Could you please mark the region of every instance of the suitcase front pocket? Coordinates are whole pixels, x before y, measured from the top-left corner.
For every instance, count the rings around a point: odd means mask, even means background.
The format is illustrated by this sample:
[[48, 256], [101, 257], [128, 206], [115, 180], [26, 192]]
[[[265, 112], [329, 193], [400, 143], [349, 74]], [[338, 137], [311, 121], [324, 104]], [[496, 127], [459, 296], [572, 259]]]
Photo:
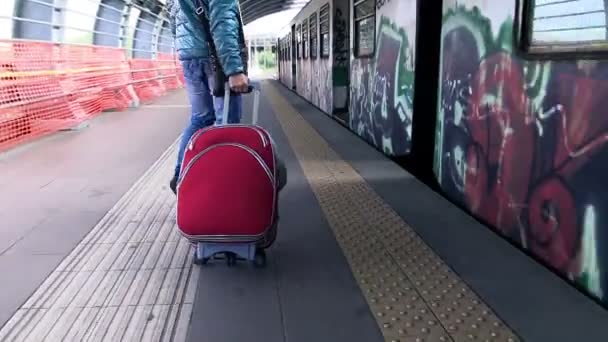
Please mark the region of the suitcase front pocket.
[[183, 234], [190, 238], [211, 241], [255, 241], [263, 237], [273, 221], [275, 206], [276, 187], [274, 177], [267, 165], [255, 151], [245, 145], [226, 143], [212, 146], [195, 155], [185, 168], [178, 186], [177, 224]]

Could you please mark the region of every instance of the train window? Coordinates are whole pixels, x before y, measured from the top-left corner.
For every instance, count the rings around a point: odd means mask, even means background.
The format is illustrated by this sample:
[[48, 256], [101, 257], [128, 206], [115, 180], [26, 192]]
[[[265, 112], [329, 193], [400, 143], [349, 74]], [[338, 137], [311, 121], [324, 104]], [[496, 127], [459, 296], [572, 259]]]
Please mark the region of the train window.
[[606, 7], [607, 1], [601, 0], [528, 0], [525, 6], [523, 25], [525, 33], [523, 37], [524, 41], [524, 48], [532, 52], [562, 51], [567, 50], [577, 51], [600, 48], [606, 49], [608, 45], [608, 32]]
[[296, 37], [297, 43], [296, 41], [297, 47], [296, 46], [297, 55], [297, 59], [301, 59], [301, 26], [299, 23], [296, 28]]
[[309, 40], [308, 32], [309, 28], [307, 19], [304, 19], [302, 23], [302, 42], [303, 58], [306, 59], [308, 58], [308, 48]]
[[318, 36], [317, 31], [317, 15], [318, 14], [314, 13], [309, 17], [310, 35], [310, 43], [309, 47], [310, 51], [310, 55], [311, 59], [316, 59], [317, 57], [318, 46], [317, 43]]
[[330, 54], [330, 40], [329, 31], [330, 33], [329, 24], [329, 4], [325, 4], [325, 5], [321, 7], [319, 15], [320, 32], [320, 36], [321, 58], [328, 58]]
[[375, 41], [375, 15], [376, 9], [374, 0], [359, 0], [354, 2], [354, 11], [355, 15], [354, 17], [355, 51], [355, 57], [368, 57], [374, 54]]

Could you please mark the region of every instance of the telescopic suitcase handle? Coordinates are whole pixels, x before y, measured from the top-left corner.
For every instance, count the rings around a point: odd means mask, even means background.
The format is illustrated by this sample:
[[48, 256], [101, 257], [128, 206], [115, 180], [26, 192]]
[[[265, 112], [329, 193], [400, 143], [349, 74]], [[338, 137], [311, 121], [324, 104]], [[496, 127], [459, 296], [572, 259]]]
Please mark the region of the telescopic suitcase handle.
[[257, 88], [252, 85], [249, 85], [247, 91], [242, 93], [237, 93], [231, 90], [227, 81], [224, 86], [225, 90], [224, 98], [223, 115], [223, 124], [226, 125], [228, 124], [228, 117], [230, 98], [231, 95], [252, 93], [253, 91], [254, 97], [252, 118], [252, 124], [256, 125], [258, 120], [259, 98], [260, 92]]

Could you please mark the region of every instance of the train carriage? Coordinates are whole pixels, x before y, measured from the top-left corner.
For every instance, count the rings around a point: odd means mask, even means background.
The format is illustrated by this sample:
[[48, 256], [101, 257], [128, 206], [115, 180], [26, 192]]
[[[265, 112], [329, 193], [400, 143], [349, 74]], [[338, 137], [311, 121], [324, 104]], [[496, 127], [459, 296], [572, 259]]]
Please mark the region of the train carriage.
[[443, 6], [444, 23], [441, 36], [440, 93], [437, 122], [435, 172], [447, 196], [463, 204], [472, 214], [493, 226], [502, 234], [524, 247], [562, 275], [581, 286], [597, 298], [605, 299], [608, 294], [608, 223], [608, 183], [600, 170], [608, 164], [607, 134], [608, 118], [604, 111], [603, 100], [608, 94], [608, 66], [602, 59], [607, 45], [606, 1], [582, 0], [564, 2], [538, 1], [510, 2], [510, 6], [490, 5], [483, 1], [468, 0], [465, 5], [446, 0]]
[[332, 64], [332, 52], [330, 46], [331, 4], [327, 1], [312, 1], [295, 17], [293, 22], [290, 26], [290, 33], [286, 36], [291, 44], [292, 52], [289, 56], [291, 60], [291, 73], [285, 72], [285, 79], [280, 79], [284, 84], [292, 89], [326, 113], [333, 113], [333, 97], [332, 84], [333, 74], [330, 68]]
[[291, 49], [284, 57], [280, 81], [390, 157], [405, 157], [404, 167], [417, 170], [416, 177], [434, 180], [442, 194], [606, 305], [608, 300], [608, 183], [601, 170], [608, 165], [608, 119], [603, 101], [608, 97], [608, 55], [607, 0], [540, 1], [524, 0], [489, 1], [483, 0], [442, 0], [433, 3], [414, 0], [313, 0], [291, 21], [289, 34], [282, 38]]

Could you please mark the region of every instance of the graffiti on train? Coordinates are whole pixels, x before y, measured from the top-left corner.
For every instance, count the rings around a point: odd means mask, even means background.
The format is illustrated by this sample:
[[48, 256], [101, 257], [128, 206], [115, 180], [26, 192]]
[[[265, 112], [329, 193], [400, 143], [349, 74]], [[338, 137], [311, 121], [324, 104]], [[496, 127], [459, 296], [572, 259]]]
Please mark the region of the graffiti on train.
[[391, 3], [391, 0], [376, 0], [376, 9], [379, 10], [383, 8], [386, 5]]
[[332, 107], [332, 98], [331, 75], [329, 71], [330, 65], [330, 59], [314, 59], [308, 58], [304, 59], [298, 60], [298, 67], [297, 84], [298, 92], [305, 98], [324, 111], [331, 113]]
[[329, 59], [318, 59], [318, 68], [315, 68], [317, 75], [315, 75], [313, 102], [316, 105], [322, 110], [327, 113], [331, 113], [332, 109], [332, 91], [330, 66], [331, 64]]
[[455, 6], [445, 12], [442, 36], [442, 56], [435, 171], [444, 191], [498, 231], [530, 251], [546, 263], [602, 300], [608, 301], [608, 181], [602, 170], [608, 163], [608, 117], [604, 114], [608, 102], [604, 94], [608, 93], [608, 62], [538, 62], [519, 59], [513, 54], [513, 23], [511, 17], [501, 20], [495, 35], [491, 26], [499, 24], [484, 16], [476, 6], [470, 9]]
[[[298, 60], [297, 78], [297, 84], [298, 92], [305, 98], [310, 101], [312, 101], [311, 96], [311, 82], [312, 84], [311, 65], [310, 60], [302, 58], [302, 59]], [[302, 49], [303, 52], [303, 46]]]
[[404, 29], [397, 26], [389, 17], [381, 16], [376, 41], [377, 46], [374, 58], [353, 60], [351, 75], [353, 79], [351, 83], [350, 118], [350, 128], [362, 137], [381, 149], [386, 153], [392, 155], [403, 155], [409, 153], [411, 145], [413, 84], [414, 80], [413, 52]]

